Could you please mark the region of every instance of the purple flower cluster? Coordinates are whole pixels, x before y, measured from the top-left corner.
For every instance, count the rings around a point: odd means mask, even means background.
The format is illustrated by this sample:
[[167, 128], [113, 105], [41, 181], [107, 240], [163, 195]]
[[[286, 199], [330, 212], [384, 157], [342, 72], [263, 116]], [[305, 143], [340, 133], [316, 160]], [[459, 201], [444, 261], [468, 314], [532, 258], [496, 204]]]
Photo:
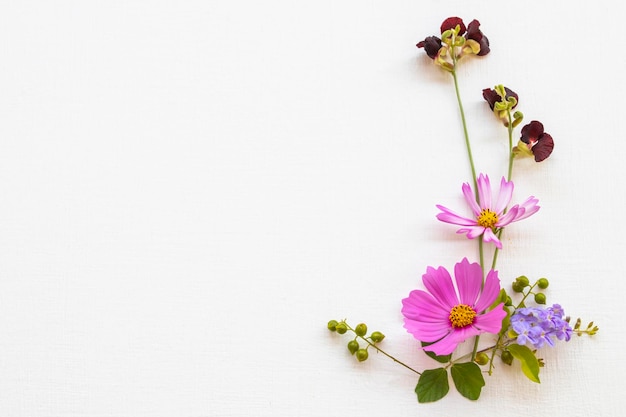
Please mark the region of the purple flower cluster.
[[554, 337], [559, 340], [569, 341], [573, 332], [568, 322], [563, 319], [563, 310], [560, 305], [556, 304], [548, 308], [523, 308], [517, 309], [511, 318], [510, 323], [511, 328], [517, 335], [517, 343], [520, 345], [530, 344], [535, 348], [540, 348], [546, 344], [550, 346], [554, 346]]

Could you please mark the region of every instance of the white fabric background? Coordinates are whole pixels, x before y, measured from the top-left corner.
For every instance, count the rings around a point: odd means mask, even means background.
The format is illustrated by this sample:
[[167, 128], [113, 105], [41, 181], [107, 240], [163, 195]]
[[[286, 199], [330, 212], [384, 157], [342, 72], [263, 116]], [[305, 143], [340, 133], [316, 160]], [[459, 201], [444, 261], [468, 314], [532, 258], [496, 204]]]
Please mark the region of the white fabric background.
[[[483, 416], [540, 414], [554, 416], [620, 415], [624, 387], [623, 318], [625, 227], [623, 100], [626, 92], [623, 20], [614, 1], [579, 2], [423, 1], [72, 1], [2, 1], [0, 13], [0, 416], [309, 416], [376, 415]], [[490, 56], [463, 61], [459, 73], [478, 170], [497, 178], [505, 171], [506, 136], [481, 98], [481, 90], [502, 82], [517, 92], [527, 121], [540, 119], [557, 144], [552, 158], [539, 165], [524, 160], [515, 167], [516, 202], [533, 193], [543, 206], [537, 215], [507, 229], [498, 268], [505, 284], [518, 275], [551, 278], [547, 301], [561, 303], [569, 314], [596, 321], [602, 329], [595, 338], [577, 338], [546, 353], [541, 386], [527, 381], [516, 369], [499, 366], [476, 403], [455, 393], [432, 405], [416, 404], [414, 375], [372, 351], [369, 361], [358, 365], [344, 347], [347, 340], [324, 329], [329, 318], [363, 321], [388, 335], [382, 346], [416, 368], [433, 366], [402, 327], [399, 301], [420, 284], [427, 265], [452, 266], [464, 256], [476, 261], [476, 243], [454, 233], [455, 227], [435, 221], [435, 203], [461, 208], [460, 187], [469, 174], [451, 77], [432, 65], [414, 43], [437, 32], [442, 19], [452, 15], [479, 20], [493, 47]]]

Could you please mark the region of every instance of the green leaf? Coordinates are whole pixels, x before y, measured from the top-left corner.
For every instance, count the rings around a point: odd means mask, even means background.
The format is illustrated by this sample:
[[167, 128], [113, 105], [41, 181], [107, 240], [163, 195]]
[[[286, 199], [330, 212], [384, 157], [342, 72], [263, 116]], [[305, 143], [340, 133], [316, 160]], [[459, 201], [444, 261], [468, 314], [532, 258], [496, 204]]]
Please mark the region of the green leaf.
[[[436, 355], [435, 353], [430, 351], [424, 350], [425, 354], [435, 360], [441, 363], [447, 363], [450, 361], [452, 354], [440, 356]], [[434, 343], [435, 342], [429, 342], [431, 343], [425, 342], [421, 342], [422, 347], [426, 347]]]
[[465, 363], [460, 363], [454, 364], [451, 368], [451, 375], [458, 392], [465, 397], [471, 400], [477, 400], [480, 395], [482, 387], [485, 386], [485, 382], [479, 366], [473, 362], [467, 362]]
[[540, 368], [539, 363], [535, 355], [527, 346], [515, 344], [511, 344], [507, 349], [512, 354], [514, 358], [519, 360], [521, 363], [521, 368], [524, 375], [532, 381], [540, 384], [539, 376], [539, 372]]
[[449, 387], [447, 371], [443, 368], [437, 368], [439, 369], [426, 370], [421, 374], [415, 389], [418, 398], [418, 402], [421, 403], [434, 402], [444, 397], [449, 392]]

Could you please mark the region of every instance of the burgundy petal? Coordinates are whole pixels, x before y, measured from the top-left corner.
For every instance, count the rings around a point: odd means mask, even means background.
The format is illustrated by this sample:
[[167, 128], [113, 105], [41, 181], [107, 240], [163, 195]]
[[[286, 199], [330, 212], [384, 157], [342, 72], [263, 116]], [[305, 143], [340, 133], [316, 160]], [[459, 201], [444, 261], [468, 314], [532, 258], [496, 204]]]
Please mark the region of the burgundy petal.
[[536, 162], [540, 162], [544, 160], [549, 157], [553, 150], [554, 146], [553, 138], [549, 134], [545, 133], [539, 138], [537, 143], [532, 147], [532, 151]]
[[523, 127], [521, 131], [521, 141], [527, 144], [532, 144], [539, 140], [539, 137], [544, 133], [544, 128], [541, 122], [537, 121], [532, 121]]
[[489, 53], [490, 51], [488, 38], [485, 36], [479, 28], [481, 23], [475, 19], [468, 25], [466, 38], [474, 40], [480, 44], [480, 50], [477, 56], [483, 56]]
[[466, 31], [466, 27], [462, 19], [458, 17], [450, 17], [446, 19], [445, 19], [443, 23], [441, 25], [441, 33], [443, 34], [446, 30], [453, 29], [458, 25], [460, 26], [460, 31], [458, 35], [463, 35]]
[[423, 41], [419, 42], [416, 46], [419, 48], [423, 48], [427, 54], [431, 59], [435, 59], [442, 45], [441, 41], [438, 37], [434, 36], [429, 36]]
[[[499, 94], [493, 89], [488, 89], [483, 89], [483, 97], [487, 102], [492, 110], [493, 110], [496, 102], [500, 102], [502, 100]], [[519, 101], [518, 94], [511, 90], [507, 87], [504, 87], [505, 91], [505, 98], [514, 97], [517, 103], [513, 107], [514, 109]]]
[[501, 97], [498, 95], [496, 91], [492, 89], [486, 88], [487, 89], [483, 89], [482, 94], [483, 92], [483, 97], [487, 102], [492, 110], [494, 109], [495, 103], [501, 101]]

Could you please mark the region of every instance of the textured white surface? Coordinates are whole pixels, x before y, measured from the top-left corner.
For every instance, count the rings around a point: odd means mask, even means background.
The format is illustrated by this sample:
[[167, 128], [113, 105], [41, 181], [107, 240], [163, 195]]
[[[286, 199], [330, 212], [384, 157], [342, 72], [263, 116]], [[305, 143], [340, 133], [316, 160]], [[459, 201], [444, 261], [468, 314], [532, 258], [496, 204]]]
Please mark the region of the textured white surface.
[[[623, 98], [626, 94], [623, 23], [615, 1], [572, 2], [430, 1], [108, 1], [2, 1], [0, 20], [0, 415], [13, 417], [66, 416], [201, 416], [480, 415], [619, 416], [624, 388], [623, 332], [625, 225]], [[449, 15], [480, 19], [493, 51], [483, 59], [465, 60], [459, 73], [478, 169], [496, 177], [504, 172], [505, 137], [481, 97], [480, 90], [502, 82], [517, 91], [526, 120], [540, 119], [556, 140], [555, 154], [540, 166], [522, 163], [515, 167], [516, 196], [537, 195], [543, 207], [538, 215], [508, 229], [498, 268], [504, 281], [521, 274], [550, 277], [549, 301], [559, 301], [569, 314], [598, 322], [602, 331], [594, 338], [577, 338], [546, 353], [541, 385], [532, 384], [512, 369], [498, 368], [476, 403], [452, 393], [437, 404], [417, 405], [414, 376], [378, 354], [363, 364], [355, 363], [344, 348], [345, 340], [324, 330], [330, 318], [363, 321], [386, 334], [385, 347], [417, 368], [431, 366], [402, 327], [399, 301], [418, 285], [426, 265], [452, 265], [463, 256], [476, 257], [475, 245], [435, 219], [435, 203], [460, 204], [460, 184], [470, 179], [451, 80], [414, 47]]]

